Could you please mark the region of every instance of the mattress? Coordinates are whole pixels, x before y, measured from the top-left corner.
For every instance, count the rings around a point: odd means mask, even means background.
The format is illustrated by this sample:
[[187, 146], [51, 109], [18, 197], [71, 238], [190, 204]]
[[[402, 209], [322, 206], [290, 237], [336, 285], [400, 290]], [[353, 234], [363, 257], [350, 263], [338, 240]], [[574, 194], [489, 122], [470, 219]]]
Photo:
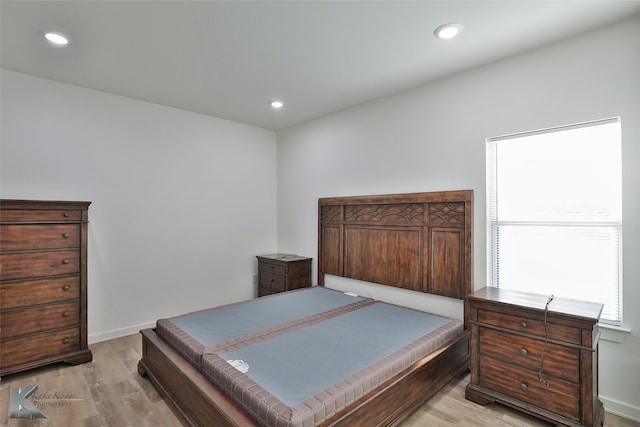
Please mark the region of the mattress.
[[463, 333], [463, 324], [459, 321], [366, 298], [348, 295], [322, 287], [315, 287], [275, 295], [158, 321], [157, 333], [260, 425], [271, 427], [310, 427], [318, 425], [399, 373], [407, 369], [439, 347]]
[[374, 303], [373, 299], [350, 295], [322, 287], [314, 287], [301, 289], [251, 300], [199, 311], [166, 319], [159, 319], [156, 323], [156, 332], [184, 358], [200, 371], [201, 359], [205, 352], [215, 352], [219, 347], [237, 344], [262, 336], [266, 336], [323, 320]]

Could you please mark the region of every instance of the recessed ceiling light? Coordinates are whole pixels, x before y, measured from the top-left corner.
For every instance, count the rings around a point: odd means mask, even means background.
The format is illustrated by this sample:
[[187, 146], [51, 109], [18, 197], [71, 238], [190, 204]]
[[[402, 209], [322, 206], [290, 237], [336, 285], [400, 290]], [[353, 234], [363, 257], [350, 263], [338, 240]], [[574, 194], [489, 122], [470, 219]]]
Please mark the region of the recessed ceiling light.
[[434, 34], [436, 38], [443, 39], [450, 39], [455, 37], [459, 34], [462, 29], [461, 25], [453, 23], [449, 23], [440, 26], [434, 30]]
[[274, 100], [270, 102], [271, 107], [272, 107], [275, 109], [279, 109], [283, 107], [284, 105], [285, 104], [281, 101], [277, 100]]
[[69, 41], [68, 37], [58, 32], [47, 32], [43, 35], [48, 41], [56, 45], [62, 46], [66, 45], [70, 42]]

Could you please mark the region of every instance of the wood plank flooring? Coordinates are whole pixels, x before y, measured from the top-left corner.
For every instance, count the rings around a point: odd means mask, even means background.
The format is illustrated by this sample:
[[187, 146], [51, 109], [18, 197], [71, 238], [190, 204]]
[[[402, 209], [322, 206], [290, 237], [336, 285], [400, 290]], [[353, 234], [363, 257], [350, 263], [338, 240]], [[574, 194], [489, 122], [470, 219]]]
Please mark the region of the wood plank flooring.
[[[137, 363], [141, 356], [141, 338], [139, 334], [124, 337], [91, 345], [93, 362], [76, 366], [58, 365], [3, 377], [0, 386], [0, 426], [23, 427], [181, 427], [178, 420], [148, 381], [137, 374]], [[453, 381], [404, 422], [401, 427], [474, 426], [518, 427], [529, 426], [548, 426], [548, 424], [500, 405], [490, 405], [482, 407], [464, 399], [464, 388], [468, 382], [468, 374]], [[30, 420], [9, 417], [9, 405], [11, 389], [26, 387], [37, 383], [38, 388], [29, 399], [48, 418]], [[640, 424], [606, 413], [605, 427], [640, 427]]]

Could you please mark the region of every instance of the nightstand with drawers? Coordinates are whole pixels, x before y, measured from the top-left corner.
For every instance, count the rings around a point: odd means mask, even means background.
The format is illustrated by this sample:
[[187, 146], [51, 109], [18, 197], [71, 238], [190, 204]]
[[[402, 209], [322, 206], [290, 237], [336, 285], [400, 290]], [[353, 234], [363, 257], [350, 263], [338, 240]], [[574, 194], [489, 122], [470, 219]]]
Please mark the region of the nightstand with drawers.
[[258, 296], [263, 296], [296, 289], [308, 287], [312, 286], [311, 277], [311, 258], [294, 255], [282, 254], [272, 254], [268, 255], [257, 256], [258, 262]]
[[598, 349], [599, 331], [597, 323], [604, 306], [600, 304], [507, 290], [493, 287], [486, 287], [468, 296], [465, 305], [465, 317], [471, 332], [471, 378], [466, 390], [466, 398], [482, 405], [492, 402], [504, 404], [559, 425], [596, 427], [603, 425], [604, 409], [598, 395]]

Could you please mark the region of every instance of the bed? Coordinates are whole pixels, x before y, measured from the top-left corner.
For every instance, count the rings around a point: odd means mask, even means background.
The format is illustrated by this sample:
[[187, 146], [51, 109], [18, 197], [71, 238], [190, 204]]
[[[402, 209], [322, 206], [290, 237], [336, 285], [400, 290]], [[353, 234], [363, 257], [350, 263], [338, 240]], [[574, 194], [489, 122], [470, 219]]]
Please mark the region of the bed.
[[[463, 322], [325, 288], [325, 275], [330, 274], [463, 299], [470, 287], [472, 195], [469, 191], [319, 199], [318, 286], [159, 320], [154, 329], [142, 330], [143, 356], [138, 365], [139, 375], [146, 375], [187, 426], [266, 426], [283, 427], [396, 425], [469, 365], [469, 337]], [[371, 257], [381, 268], [371, 268]], [[397, 280], [401, 269], [403, 280]]]

